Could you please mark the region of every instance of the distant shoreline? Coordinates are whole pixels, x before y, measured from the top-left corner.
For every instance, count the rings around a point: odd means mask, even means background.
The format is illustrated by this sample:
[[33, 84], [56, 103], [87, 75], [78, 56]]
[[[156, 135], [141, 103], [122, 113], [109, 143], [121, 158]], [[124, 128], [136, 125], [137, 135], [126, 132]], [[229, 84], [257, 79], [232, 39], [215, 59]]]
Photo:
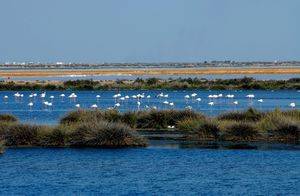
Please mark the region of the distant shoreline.
[[92, 76], [97, 75], [134, 75], [138, 76], [147, 75], [151, 75], [155, 76], [162, 75], [206, 75], [211, 74], [211, 75], [234, 74], [242, 74], [246, 75], [255, 74], [300, 74], [300, 68], [234, 68], [230, 67], [230, 68], [176, 68], [166, 68], [162, 69], [158, 68], [147, 69], [149, 68], [141, 69], [132, 68], [112, 69], [59, 69], [51, 70], [53, 69], [37, 70], [33, 69], [33, 70], [22, 69], [10, 70], [1, 70], [0, 77], [10, 78], [15, 77], [44, 77], [72, 75], [88, 75]]
[[145, 89], [143, 90], [158, 89], [171, 89], [173, 90], [186, 89], [221, 90], [280, 90], [300, 90], [300, 77], [288, 79], [289, 80], [257, 80], [251, 77], [247, 77], [232, 79], [219, 79], [211, 80], [194, 78], [162, 79], [155, 78], [155, 77], [144, 79], [138, 77], [134, 80], [79, 80], [57, 81], [31, 81], [33, 82], [25, 81], [15, 81], [11, 80], [5, 81], [0, 81], [0, 90], [74, 90], [130, 90], [138, 90]]

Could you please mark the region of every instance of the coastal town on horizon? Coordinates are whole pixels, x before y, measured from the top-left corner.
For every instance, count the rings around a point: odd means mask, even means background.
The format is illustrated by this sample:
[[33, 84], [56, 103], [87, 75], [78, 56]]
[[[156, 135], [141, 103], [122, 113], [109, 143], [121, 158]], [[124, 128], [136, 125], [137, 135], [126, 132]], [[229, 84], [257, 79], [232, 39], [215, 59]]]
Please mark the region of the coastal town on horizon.
[[140, 62], [134, 63], [106, 63], [108, 62], [100, 63], [88, 63], [66, 62], [62, 61], [54, 62], [35, 62], [31, 61], [19, 62], [16, 61], [0, 63], [0, 68], [66, 68], [70, 67], [75, 68], [87, 68], [92, 67], [90, 68], [113, 67], [154, 67], [158, 68], [175, 67], [179, 68], [182, 67], [237, 67], [271, 67], [276, 66], [281, 67], [296, 67], [300, 66], [300, 61], [276, 61], [278, 60], [272, 61], [236, 61], [226, 60], [222, 61], [216, 60], [211, 61], [193, 62], [171, 62], [149, 63], [144, 63]]

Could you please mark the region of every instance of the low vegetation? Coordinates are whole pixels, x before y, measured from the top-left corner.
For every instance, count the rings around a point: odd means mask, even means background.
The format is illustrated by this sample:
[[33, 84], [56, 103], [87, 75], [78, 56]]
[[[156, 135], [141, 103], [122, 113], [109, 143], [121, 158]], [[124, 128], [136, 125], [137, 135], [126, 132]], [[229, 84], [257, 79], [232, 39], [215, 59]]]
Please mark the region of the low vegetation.
[[196, 112], [188, 110], [169, 110], [159, 111], [155, 110], [134, 112], [121, 113], [115, 110], [99, 111], [101, 110], [78, 110], [71, 112], [61, 119], [60, 123], [56, 126], [43, 126], [23, 124], [18, 122], [13, 116], [4, 115], [0, 115], [0, 150], [3, 151], [3, 146], [20, 146], [75, 147], [125, 147], [146, 146], [147, 142], [145, 138], [140, 135], [138, 131], [162, 131], [164, 130], [170, 133], [173, 131], [180, 131], [185, 135], [185, 139], [190, 140], [223, 141], [239, 142], [252, 141], [298, 143], [300, 138], [300, 110], [281, 111], [277, 109], [269, 112], [260, 112], [251, 108], [242, 112], [230, 112], [214, 117], [208, 117]]
[[56, 126], [43, 126], [23, 124], [16, 122], [12, 123], [4, 122], [0, 122], [0, 140], [4, 141], [6, 146], [25, 146], [70, 147], [104, 147], [115, 148], [126, 147], [145, 146], [147, 145], [147, 141], [135, 131], [126, 124], [118, 122], [110, 122], [103, 119], [90, 118], [83, 121], [71, 121], [60, 124]]
[[245, 90], [250, 89], [273, 90], [280, 89], [300, 89], [300, 78], [294, 78], [287, 80], [257, 80], [248, 76], [243, 78], [233, 79], [219, 79], [211, 80], [195, 78], [162, 79], [154, 78], [143, 79], [139, 78], [135, 80], [122, 80], [110, 81], [102, 80], [98, 81], [90, 80], [80, 80], [60, 82], [50, 82], [40, 81], [28, 82], [0, 81], [0, 90], [18, 90], [16, 91], [25, 90], [66, 90], [70, 89], [75, 90], [101, 90], [108, 89], [106, 90], [116, 89], [120, 90], [121, 89], [198, 89], [221, 90], [230, 89], [228, 90], [245, 89]]

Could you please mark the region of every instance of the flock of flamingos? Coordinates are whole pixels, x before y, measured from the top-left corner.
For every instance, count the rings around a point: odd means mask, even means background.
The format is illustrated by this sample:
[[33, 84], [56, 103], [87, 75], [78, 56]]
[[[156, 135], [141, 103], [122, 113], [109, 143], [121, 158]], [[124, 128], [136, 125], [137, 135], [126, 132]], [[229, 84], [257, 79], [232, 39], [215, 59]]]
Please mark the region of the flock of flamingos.
[[[125, 102], [130, 99], [134, 99], [136, 104], [137, 109], [140, 110], [141, 104], [144, 99], [148, 100], [152, 98], [150, 95], [145, 95], [145, 93], [138, 94], [130, 96], [126, 95], [123, 96], [119, 93], [112, 95], [114, 102], [114, 106], [107, 109], [117, 109]], [[52, 95], [47, 97], [46, 91], [39, 94], [35, 93], [28, 94], [29, 100], [28, 107], [31, 108], [33, 107], [35, 103], [34, 101], [39, 97], [42, 101], [45, 108], [53, 108], [53, 101], [56, 96]], [[234, 105], [238, 105], [240, 103], [236, 100], [234, 100], [235, 96], [236, 95], [230, 94], [225, 95], [221, 94], [212, 94], [207, 97], [209, 101], [207, 104], [212, 107], [217, 99], [224, 98], [232, 100], [233, 101], [229, 101]], [[155, 96], [156, 100], [169, 108], [174, 108], [176, 103], [169, 101], [168, 102], [169, 94], [160, 93]], [[78, 96], [75, 92], [68, 95], [61, 93], [59, 96], [61, 100], [67, 98], [74, 102], [74, 107], [79, 108], [81, 107], [80, 103], [77, 103], [76, 100]], [[190, 100], [197, 102], [201, 102], [202, 100], [196, 92], [191, 94], [187, 94], [182, 98], [187, 102]], [[17, 92], [13, 95], [16, 100], [23, 100], [24, 94]], [[249, 94], [244, 97], [252, 101], [255, 97], [255, 94]], [[290, 102], [289, 105], [290, 108], [296, 108], [296, 102]], [[95, 104], [88, 106], [93, 109], [97, 109], [99, 106]], [[4, 102], [6, 102], [9, 100], [9, 96], [5, 95], [3, 96]], [[101, 95], [96, 95], [95, 98], [97, 102], [101, 99]], [[256, 101], [263, 104], [264, 100], [262, 99], [257, 99]], [[185, 109], [193, 109], [188, 103]], [[155, 105], [150, 109], [158, 109]], [[146, 105], [144, 108], [149, 109], [150, 107]]]

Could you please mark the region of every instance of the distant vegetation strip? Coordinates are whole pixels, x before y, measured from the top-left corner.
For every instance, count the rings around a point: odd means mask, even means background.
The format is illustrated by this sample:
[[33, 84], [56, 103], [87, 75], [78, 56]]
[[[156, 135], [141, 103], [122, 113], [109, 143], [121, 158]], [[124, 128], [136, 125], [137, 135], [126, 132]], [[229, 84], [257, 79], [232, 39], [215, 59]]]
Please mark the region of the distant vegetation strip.
[[189, 110], [167, 110], [159, 111], [155, 110], [131, 112], [121, 113], [115, 110], [108, 110], [104, 111], [96, 110], [78, 110], [71, 112], [61, 119], [60, 123], [55, 126], [47, 126], [31, 125], [19, 123], [15, 117], [10, 115], [0, 115], [0, 142], [2, 142], [2, 146], [35, 146], [58, 147], [107, 147], [111, 148], [145, 146], [147, 145], [147, 140], [138, 133], [141, 131], [167, 131], [171, 132], [181, 131], [186, 141], [220, 141], [243, 142], [253, 141], [270, 142], [278, 142], [298, 144], [300, 137], [300, 110], [281, 111], [277, 109], [269, 112], [261, 112], [251, 108], [246, 111], [238, 112], [230, 112], [222, 114], [216, 117], [209, 117], [199, 113]]
[[143, 79], [139, 78], [135, 80], [108, 80], [110, 81], [102, 80], [98, 81], [92, 80], [79, 80], [60, 82], [48, 82], [44, 81], [26, 82], [4, 81], [0, 81], [0, 90], [111, 90], [142, 89], [146, 90], [155, 89], [195, 89], [218, 90], [267, 90], [290, 89], [300, 90], [300, 78], [294, 78], [287, 80], [257, 80], [248, 76], [243, 78], [231, 79], [219, 79], [211, 80], [195, 78], [162, 79], [154, 78]]

